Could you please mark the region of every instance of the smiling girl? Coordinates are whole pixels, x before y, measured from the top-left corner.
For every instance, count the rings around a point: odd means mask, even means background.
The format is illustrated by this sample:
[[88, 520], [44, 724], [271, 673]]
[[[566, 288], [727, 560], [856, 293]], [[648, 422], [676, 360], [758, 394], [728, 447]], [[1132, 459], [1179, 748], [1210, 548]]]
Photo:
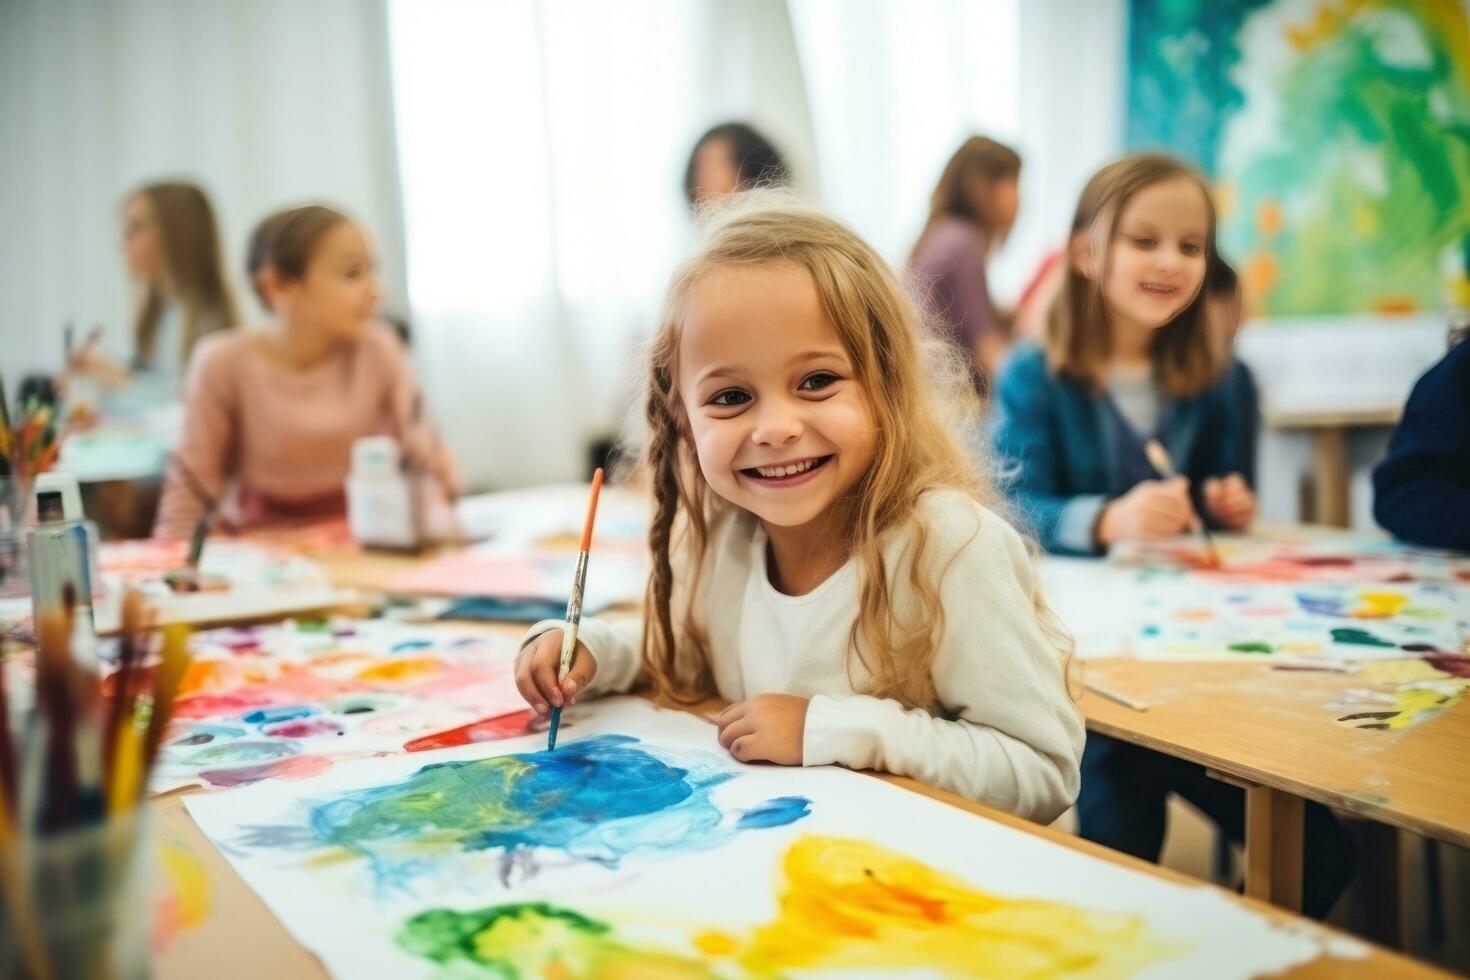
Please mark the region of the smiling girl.
[[[995, 443], [1007, 477], [1007, 491], [1041, 543], [1049, 551], [1096, 555], [1122, 539], [1166, 537], [1188, 531], [1199, 512], [1212, 527], [1238, 529], [1247, 526], [1255, 513], [1250, 452], [1256, 419], [1236, 412], [1223, 384], [1230, 362], [1223, 336], [1211, 327], [1203, 284], [1220, 261], [1215, 245], [1215, 211], [1202, 177], [1183, 164], [1164, 156], [1134, 156], [1100, 170], [1083, 193], [1071, 243], [1064, 282], [1050, 310], [1041, 347], [1017, 350], [1003, 371], [994, 405]], [[1144, 446], [1158, 438], [1182, 476], [1166, 480], [1149, 465]]]
[[646, 456], [657, 507], [650, 537], [654, 560], [643, 625], [586, 621], [573, 671], [558, 685], [559, 622], [533, 627], [518, 664], [519, 689], [537, 712], [646, 681], [667, 698], [690, 704], [716, 695], [732, 704], [719, 717], [719, 741], [738, 761], [880, 769], [903, 774], [1044, 822], [1062, 813], [1074, 797], [1083, 733], [1023, 539], [985, 503], [993, 496], [962, 450], [953, 424], [975, 402], [964, 365], [947, 362], [936, 340], [922, 346], [919, 318], [897, 279], [873, 250], [837, 222], [814, 212], [758, 199], [716, 219], [702, 250], [676, 275], [650, 356], [646, 411], [652, 434]]
[[345, 510], [344, 489], [353, 441], [363, 436], [389, 434], [405, 442], [405, 450], [423, 461], [452, 495], [455, 479], [452, 461], [419, 415], [420, 391], [404, 348], [390, 328], [376, 319], [380, 292], [372, 253], [362, 228], [341, 213], [324, 206], [306, 206], [275, 214], [263, 222], [252, 253], [252, 281], [271, 316], [259, 326], [222, 331], [201, 340], [191, 363], [186, 392], [184, 429], [166, 483], [154, 534], [161, 537], [187, 537], [206, 504], [201, 497], [223, 498], [222, 518], [237, 529], [341, 515]]

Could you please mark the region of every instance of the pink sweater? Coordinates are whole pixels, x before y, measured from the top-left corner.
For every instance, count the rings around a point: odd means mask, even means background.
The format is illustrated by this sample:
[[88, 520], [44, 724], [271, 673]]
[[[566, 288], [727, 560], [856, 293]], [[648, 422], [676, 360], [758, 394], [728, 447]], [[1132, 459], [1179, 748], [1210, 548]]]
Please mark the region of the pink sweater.
[[[243, 329], [230, 329], [201, 338], [192, 354], [186, 384], [184, 428], [175, 454], [210, 496], [221, 500], [219, 517], [241, 529], [287, 519], [340, 516], [345, 510], [345, 486], [352, 444], [359, 437], [378, 434], [400, 436], [412, 415], [417, 386], [407, 354], [397, 336], [386, 325], [374, 324], [360, 342], [340, 346], [330, 357], [306, 369], [292, 369], [271, 358]], [[157, 537], [187, 538], [204, 506], [176, 465], [169, 466], [154, 533]]]

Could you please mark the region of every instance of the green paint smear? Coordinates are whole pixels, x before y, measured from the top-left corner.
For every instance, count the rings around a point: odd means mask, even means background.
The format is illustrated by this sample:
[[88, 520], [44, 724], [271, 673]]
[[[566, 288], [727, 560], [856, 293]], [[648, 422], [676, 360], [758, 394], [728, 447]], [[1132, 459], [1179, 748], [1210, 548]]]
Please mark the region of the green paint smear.
[[1274, 648], [1268, 644], [1260, 642], [1240, 642], [1228, 644], [1228, 649], [1235, 652], [1254, 654], [1269, 654], [1274, 653]]
[[447, 966], [449, 975], [512, 978], [569, 977], [614, 977], [709, 978], [715, 975], [699, 961], [663, 951], [642, 950], [615, 939], [609, 925], [572, 911], [542, 903], [519, 903], [466, 911], [433, 908], [409, 919], [394, 939], [402, 950]]
[[[1138, 149], [1162, 145], [1200, 163], [1235, 200], [1218, 229], [1221, 250], [1241, 267], [1249, 284], [1256, 268], [1271, 269], [1252, 298], [1268, 316], [1437, 308], [1453, 300], [1448, 275], [1470, 276], [1470, 66], [1465, 39], [1470, 30], [1465, 11], [1455, 0], [1371, 0], [1348, 8], [1338, 26], [1298, 48], [1286, 41], [1263, 50], [1288, 52], [1283, 63], [1243, 46], [1253, 16], [1271, 16], [1271, 31], [1311, 26], [1311, 14], [1280, 16], [1281, 5], [1229, 0], [1197, 10], [1193, 4], [1132, 0], [1129, 143]], [[1269, 76], [1277, 129], [1250, 154], [1229, 152], [1235, 134], [1230, 122], [1249, 107], [1234, 78]], [[1262, 209], [1273, 208], [1282, 216], [1279, 232], [1261, 227]]]
[[1385, 648], [1396, 648], [1396, 644], [1383, 640], [1364, 630], [1353, 628], [1335, 628], [1331, 630], [1332, 642], [1346, 644]]

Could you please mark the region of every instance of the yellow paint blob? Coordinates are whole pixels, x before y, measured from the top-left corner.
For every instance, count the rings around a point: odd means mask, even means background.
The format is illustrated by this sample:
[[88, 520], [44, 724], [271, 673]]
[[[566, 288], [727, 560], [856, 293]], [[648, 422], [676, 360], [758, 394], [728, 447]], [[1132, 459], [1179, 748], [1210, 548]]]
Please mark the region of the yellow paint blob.
[[1396, 616], [1408, 604], [1409, 598], [1401, 593], [1381, 591], [1368, 591], [1361, 594], [1359, 598], [1359, 605], [1352, 612], [1353, 618], [1364, 619], [1387, 619]]
[[404, 683], [437, 673], [444, 669], [442, 661], [432, 658], [408, 658], [384, 662], [360, 671], [357, 675], [357, 679], [367, 683]]
[[212, 886], [207, 870], [189, 849], [175, 841], [165, 840], [158, 847], [158, 860], [162, 869], [160, 894], [155, 898], [155, 913], [153, 929], [153, 948], [162, 950], [180, 933], [195, 928], [207, 918], [212, 904]]
[[860, 840], [804, 836], [784, 856], [776, 919], [757, 930], [738, 962], [755, 974], [775, 974], [790, 970], [899, 969], [923, 968], [945, 977], [1130, 976], [1157, 962], [1188, 952], [1150, 936], [1142, 916], [1096, 912], [1052, 901], [996, 896], [897, 852]]

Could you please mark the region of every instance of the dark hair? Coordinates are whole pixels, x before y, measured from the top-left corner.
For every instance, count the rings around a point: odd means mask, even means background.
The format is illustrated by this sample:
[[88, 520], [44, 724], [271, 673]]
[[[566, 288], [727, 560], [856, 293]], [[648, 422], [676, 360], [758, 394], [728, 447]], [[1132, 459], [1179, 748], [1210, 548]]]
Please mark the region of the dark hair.
[[1225, 261], [1225, 257], [1216, 252], [1215, 261], [1210, 263], [1209, 273], [1205, 277], [1205, 292], [1222, 299], [1230, 299], [1240, 287], [1240, 277], [1230, 263]]
[[790, 182], [791, 176], [788, 165], [774, 145], [752, 126], [742, 122], [728, 122], [712, 127], [700, 137], [691, 152], [685, 169], [684, 188], [687, 203], [692, 207], [696, 204], [696, 174], [699, 151], [712, 140], [720, 140], [729, 144], [738, 175], [738, 189], [743, 190], [758, 186], [765, 187], [785, 185]]
[[263, 219], [253, 231], [248, 244], [246, 268], [251, 287], [264, 306], [269, 305], [258, 280], [259, 273], [268, 266], [272, 266], [283, 279], [298, 280], [304, 276], [311, 258], [326, 233], [341, 223], [349, 220], [346, 215], [324, 205], [307, 205], [276, 212]]

